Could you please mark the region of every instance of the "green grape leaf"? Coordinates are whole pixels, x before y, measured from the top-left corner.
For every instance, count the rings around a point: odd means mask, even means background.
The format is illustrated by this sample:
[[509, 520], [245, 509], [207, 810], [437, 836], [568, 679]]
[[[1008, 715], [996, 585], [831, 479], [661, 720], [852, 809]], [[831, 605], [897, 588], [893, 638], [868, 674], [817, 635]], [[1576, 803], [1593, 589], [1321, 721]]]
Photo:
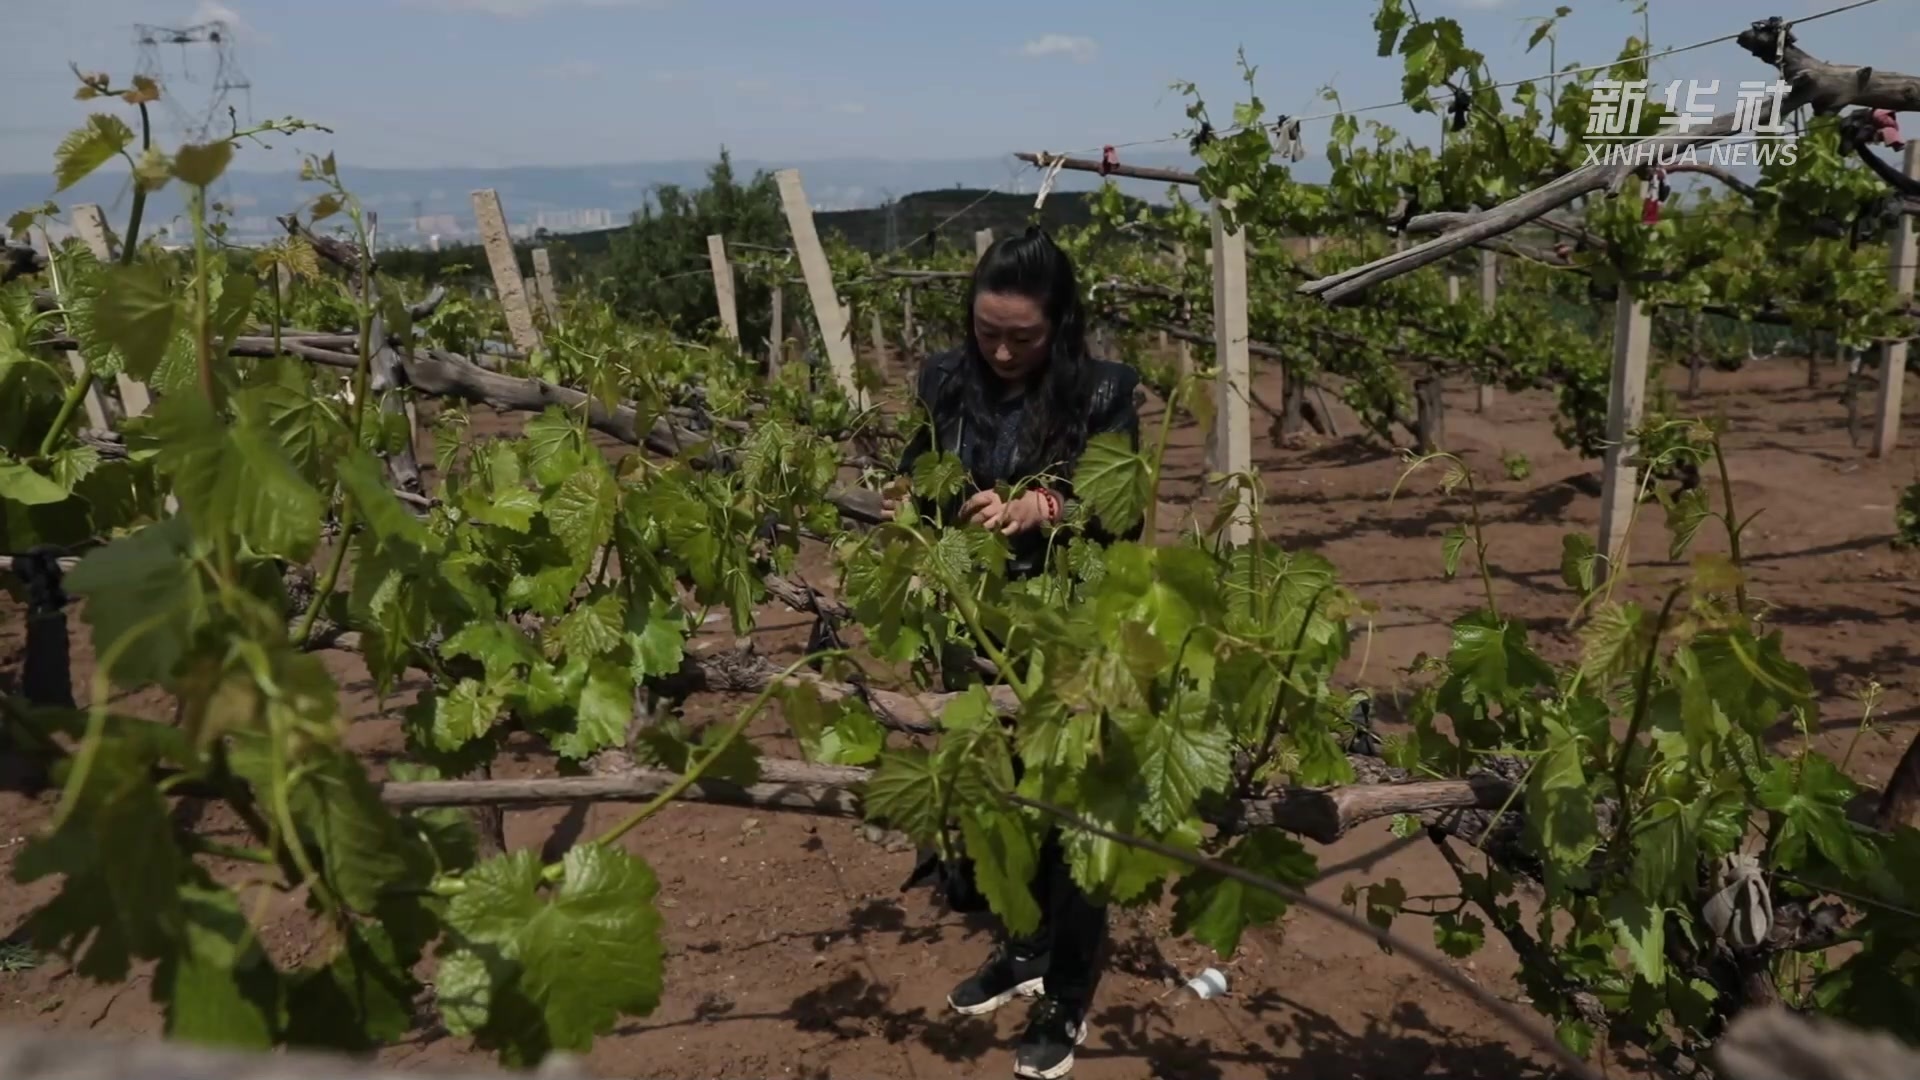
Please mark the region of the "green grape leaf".
[[[1214, 949], [1223, 960], [1232, 956], [1246, 927], [1271, 923], [1285, 914], [1291, 904], [1287, 899], [1207, 869], [1197, 869], [1176, 882], [1173, 932], [1188, 935]], [[1262, 829], [1242, 837], [1221, 857], [1228, 865], [1295, 887], [1304, 887], [1317, 877], [1317, 859], [1297, 841], [1279, 830]]]
[[479, 661], [483, 665], [488, 683], [499, 683], [511, 676], [519, 665], [534, 665], [543, 663], [543, 658], [530, 639], [519, 628], [500, 620], [494, 619], [469, 623], [443, 642], [440, 652], [445, 658], [465, 657]]
[[[405, 812], [400, 815], [402, 826], [429, 846], [441, 872], [459, 872], [471, 867], [478, 860], [478, 837], [471, 818], [459, 808], [441, 807]], [[396, 782], [432, 781], [442, 779], [443, 773], [433, 766], [405, 760], [395, 760], [388, 763], [387, 771], [389, 780]]]
[[248, 923], [235, 896], [224, 888], [182, 883], [180, 890], [183, 930], [179, 950], [162, 959], [154, 975], [156, 995], [166, 1002], [166, 1037], [196, 1043], [262, 1050], [272, 1047], [285, 1019], [284, 987], [278, 973], [261, 948], [259, 934]]
[[1651, 642], [1642, 642], [1643, 611], [1637, 604], [1609, 602], [1597, 608], [1586, 625], [1581, 628], [1582, 653], [1580, 668], [1583, 679], [1600, 684], [1634, 670], [1641, 658], [1640, 651], [1643, 644], [1651, 646]]
[[449, 689], [423, 692], [408, 712], [418, 729], [427, 734], [431, 746], [443, 752], [454, 751], [490, 733], [506, 703], [504, 691], [496, 683], [464, 678]]
[[1501, 701], [1511, 692], [1552, 685], [1556, 682], [1555, 672], [1526, 644], [1526, 632], [1522, 624], [1514, 621], [1497, 621], [1483, 609], [1455, 621], [1449, 665], [1483, 701]]
[[240, 900], [225, 889], [183, 883], [179, 890], [184, 927], [179, 949], [161, 960], [154, 974], [154, 991], [167, 1005], [167, 1039], [248, 1049], [266, 1049], [274, 1044], [287, 1013], [280, 973], [259, 945], [259, 935], [240, 912]]
[[1858, 789], [1832, 761], [1811, 750], [1796, 759], [1770, 758], [1754, 795], [1759, 804], [1782, 818], [1772, 848], [1773, 857], [1781, 867], [1796, 868], [1805, 862], [1809, 842], [1834, 865], [1849, 873], [1864, 873], [1872, 860], [1869, 850], [1854, 831], [1846, 815], [1846, 806]]
[[69, 497], [70, 488], [22, 464], [9, 462], [0, 462], [0, 497], [26, 505], [40, 505], [60, 502]]
[[718, 757], [702, 770], [702, 776], [744, 785], [758, 782], [760, 776], [759, 753], [754, 744], [746, 738], [736, 737], [723, 748], [718, 747], [728, 725], [715, 724], [704, 727], [697, 743], [683, 738], [673, 724], [657, 723], [640, 732], [636, 749], [647, 758], [649, 764], [676, 772], [685, 773], [717, 753]]
[[1436, 947], [1449, 956], [1459, 959], [1464, 959], [1480, 949], [1485, 943], [1484, 922], [1472, 913], [1459, 914], [1450, 912], [1436, 916], [1433, 923], [1434, 935]]
[[440, 538], [429, 531], [419, 518], [395, 497], [385, 478], [382, 466], [366, 451], [356, 447], [337, 463], [339, 481], [352, 499], [357, 513], [366, 523], [376, 542], [376, 548], [389, 544], [399, 544], [429, 552], [439, 552], [444, 546]]
[[1638, 974], [1654, 987], [1665, 986], [1667, 970], [1665, 964], [1665, 911], [1631, 891], [1619, 891], [1609, 895], [1606, 900], [1608, 925], [1613, 929], [1618, 945], [1626, 951]]
[[1586, 1020], [1566, 1020], [1557, 1025], [1555, 1032], [1557, 1039], [1573, 1054], [1583, 1059], [1587, 1058], [1591, 1051], [1596, 1036], [1591, 1025]]
[[29, 840], [12, 867], [14, 880], [23, 885], [56, 875], [62, 876], [59, 893], [29, 916], [23, 928], [34, 947], [78, 958], [74, 966], [79, 974], [102, 983], [124, 982], [132, 959], [159, 959], [169, 954], [186, 924], [180, 883], [189, 863], [175, 845], [169, 809], [149, 775], [153, 760], [134, 739], [103, 738], [69, 812], [52, 832]]
[[[563, 757], [576, 760], [582, 759], [600, 750], [625, 745], [627, 730], [634, 718], [633, 680], [626, 666], [595, 658], [590, 663], [575, 711], [576, 721], [574, 729], [553, 740], [554, 749]], [[744, 740], [736, 740], [736, 745], [752, 746]]]
[[782, 712], [801, 745], [807, 759], [818, 763], [860, 766], [875, 760], [885, 745], [885, 732], [865, 706], [850, 696], [832, 704], [822, 701], [815, 684], [802, 682], [784, 690], [781, 696]]
[[1671, 536], [1669, 558], [1674, 561], [1679, 561], [1691, 545], [1701, 527], [1710, 517], [1711, 509], [1704, 489], [1694, 488], [1680, 493], [1668, 507], [1666, 523]]
[[578, 428], [558, 406], [550, 406], [547, 410], [527, 423], [524, 435], [529, 467], [536, 482], [545, 488], [558, 484], [580, 469], [581, 464], [593, 446], [582, 437]]
[[1123, 536], [1140, 523], [1151, 493], [1152, 470], [1147, 459], [1122, 436], [1109, 432], [1092, 436], [1073, 475], [1076, 495], [1084, 500], [1109, 531]]
[[1454, 525], [1443, 538], [1443, 572], [1445, 580], [1451, 580], [1457, 575], [1461, 553], [1468, 539], [1467, 531], [1461, 525]]
[[1365, 916], [1369, 923], [1384, 930], [1390, 929], [1394, 919], [1402, 913], [1407, 896], [1403, 883], [1398, 878], [1389, 878], [1366, 888], [1367, 908]]
[[1526, 824], [1548, 867], [1548, 890], [1581, 883], [1586, 879], [1586, 861], [1600, 843], [1598, 823], [1582, 763], [1582, 754], [1577, 736], [1554, 720], [1544, 720], [1550, 740], [1548, 749], [1535, 766], [1525, 792]]
[[233, 144], [225, 139], [209, 143], [181, 146], [176, 153], [172, 171], [174, 176], [186, 184], [204, 188], [214, 183], [225, 171], [233, 156]]
[[[422, 844], [403, 830], [399, 819], [386, 808], [360, 762], [344, 750], [329, 748], [315, 751], [301, 766], [287, 790], [287, 807], [304, 844], [317, 855], [319, 877], [344, 906], [362, 914], [373, 914], [385, 891], [399, 887], [421, 887], [431, 859]], [[234, 737], [228, 752], [232, 769], [260, 791], [269, 791], [279, 783], [269, 737], [261, 732]], [[289, 669], [287, 687], [331, 707], [331, 696], [319, 699], [320, 690], [332, 690], [331, 681], [314, 656], [296, 655], [308, 670]], [[276, 700], [269, 709], [287, 708]]]
[[[91, 445], [75, 443], [58, 449], [52, 458], [50, 470], [53, 480], [62, 487], [70, 491], [76, 488], [100, 466], [102, 459], [99, 451]], [[0, 466], [0, 471], [4, 471], [4, 466]]]
[[561, 620], [550, 627], [545, 644], [548, 658], [557, 660], [562, 655], [577, 659], [592, 659], [610, 654], [624, 642], [626, 633], [624, 603], [619, 593], [609, 591], [593, 599], [579, 604]]
[[199, 394], [168, 395], [156, 403], [150, 424], [161, 446], [155, 464], [173, 479], [175, 496], [200, 536], [239, 535], [258, 552], [303, 561], [318, 542], [324, 503], [321, 495], [287, 462], [271, 432], [242, 412], [231, 427], [218, 418]]
[[1037, 866], [1038, 850], [1023, 817], [1017, 815], [967, 813], [960, 816], [964, 849], [974, 863], [976, 884], [1009, 933], [1016, 935], [1030, 934], [1039, 926], [1042, 913], [1029, 887]]
[[176, 300], [162, 268], [149, 262], [129, 265], [115, 264], [104, 269], [100, 293], [92, 308], [92, 332], [121, 355], [127, 375], [139, 381], [152, 382], [154, 373], [175, 337]]
[[595, 1036], [606, 1033], [620, 1016], [645, 1016], [658, 1005], [662, 976], [661, 920], [653, 902], [659, 885], [647, 863], [617, 848], [588, 843], [568, 849], [557, 889], [542, 889], [540, 865], [533, 852], [522, 850], [481, 863], [464, 876], [465, 887], [449, 904], [446, 921], [455, 936], [438, 983], [445, 1012], [448, 1001], [459, 1001], [459, 1016], [448, 1021], [473, 1030], [481, 1045], [499, 1048], [506, 1065], [531, 1067], [553, 1050], [586, 1052]]
[[259, 416], [273, 433], [280, 450], [307, 479], [319, 482], [327, 477], [326, 468], [335, 450], [346, 441], [346, 427], [328, 406], [326, 398], [309, 390], [305, 375], [294, 361], [274, 365], [270, 382], [248, 387], [234, 395], [242, 408]]
[[1561, 576], [1564, 583], [1583, 597], [1592, 592], [1595, 584], [1595, 562], [1597, 555], [1597, 545], [1592, 537], [1583, 533], [1569, 533], [1562, 536]]
[[912, 475], [912, 490], [916, 496], [928, 499], [939, 505], [957, 497], [963, 490], [967, 474], [964, 465], [951, 453], [924, 453], [915, 460]]
[[941, 785], [926, 751], [918, 748], [882, 752], [879, 763], [864, 785], [863, 804], [867, 820], [888, 825], [900, 830], [921, 845], [933, 845], [940, 833]]
[[[1128, 903], [1183, 868], [1173, 859], [1101, 836], [1076, 830], [1066, 834], [1063, 841], [1073, 879], [1092, 896], [1114, 903]], [[1084, 796], [1080, 815], [1093, 824], [1125, 837], [1143, 833], [1133, 790], [1109, 777], [1094, 777], [1090, 783], [1083, 777]], [[1197, 822], [1187, 820], [1161, 838], [1166, 844], [1190, 850], [1198, 845], [1199, 836]]]
[[1195, 813], [1195, 803], [1204, 791], [1223, 791], [1231, 781], [1231, 748], [1229, 732], [1223, 727], [1206, 724], [1205, 701], [1196, 694], [1186, 695], [1194, 708], [1155, 714], [1127, 711], [1117, 712], [1112, 719], [1129, 740], [1138, 769], [1137, 775], [1145, 790], [1139, 809], [1143, 821], [1156, 831], [1166, 831]]
[[[287, 1043], [296, 1046], [322, 1047], [354, 1053], [370, 1052], [404, 1037], [413, 1025], [413, 1001], [420, 987], [404, 962], [387, 928], [380, 922], [350, 923], [341, 942], [326, 966], [300, 972], [289, 988]], [[458, 811], [442, 811], [458, 819], [463, 820]]]
[[617, 508], [617, 493], [614, 479], [603, 463], [593, 461], [568, 475], [546, 505], [546, 516], [553, 530], [576, 565], [588, 566], [594, 554], [610, 539]]
[[124, 121], [110, 114], [96, 113], [89, 116], [84, 125], [68, 133], [54, 152], [56, 191], [63, 191], [77, 183], [127, 148], [134, 140], [134, 133]]
[[651, 605], [645, 606], [629, 603], [624, 610], [625, 621], [624, 634], [631, 651], [633, 676], [636, 681], [674, 674], [680, 670], [684, 658], [685, 634], [685, 616], [683, 610], [666, 599], [655, 599]]
[[[200, 577], [189, 556], [190, 544], [186, 520], [177, 517], [143, 528], [88, 553], [65, 578], [64, 587], [74, 595], [90, 599], [82, 616], [92, 628], [92, 642], [96, 657], [114, 656], [110, 673], [116, 686], [133, 687], [165, 679], [179, 661], [201, 613]], [[123, 638], [138, 633], [138, 640], [122, 644]]]
[[1670, 800], [1662, 800], [1646, 807], [1633, 821], [1634, 845], [1633, 884], [1639, 895], [1657, 905], [1673, 898], [1685, 882], [1682, 873], [1696, 863], [1695, 847], [1681, 805]]

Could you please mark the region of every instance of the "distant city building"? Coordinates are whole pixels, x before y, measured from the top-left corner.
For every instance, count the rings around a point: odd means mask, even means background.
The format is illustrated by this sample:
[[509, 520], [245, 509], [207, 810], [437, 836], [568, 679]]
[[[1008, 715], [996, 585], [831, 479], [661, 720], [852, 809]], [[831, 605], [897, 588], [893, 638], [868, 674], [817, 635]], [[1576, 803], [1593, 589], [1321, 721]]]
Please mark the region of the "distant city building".
[[542, 211], [535, 214], [533, 220], [533, 228], [556, 232], [611, 228], [615, 222], [613, 212], [605, 207], [562, 211]]

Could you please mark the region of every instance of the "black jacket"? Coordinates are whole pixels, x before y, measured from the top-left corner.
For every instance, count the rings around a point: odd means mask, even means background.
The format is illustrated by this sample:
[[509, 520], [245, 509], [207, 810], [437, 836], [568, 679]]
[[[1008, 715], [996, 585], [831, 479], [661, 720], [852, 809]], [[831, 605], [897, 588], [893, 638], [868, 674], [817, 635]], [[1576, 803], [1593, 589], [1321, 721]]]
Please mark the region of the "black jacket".
[[[1011, 399], [994, 405], [993, 422], [986, 431], [966, 423], [957, 406], [941, 412], [942, 391], [963, 374], [961, 366], [968, 361], [963, 350], [956, 349], [927, 358], [920, 371], [916, 394], [933, 420], [933, 432], [922, 426], [905, 448], [898, 470], [910, 475], [918, 457], [935, 448], [954, 454], [969, 472], [970, 488], [944, 506], [916, 497], [916, 504], [924, 514], [939, 513], [953, 523], [961, 503], [972, 491], [990, 488], [999, 483], [1020, 484], [1049, 471], [1063, 476], [1045, 485], [1063, 499], [1063, 509], [1075, 498], [1071, 478], [1083, 447], [1077, 448], [1065, 468], [1050, 469], [1018, 461], [1024, 398]], [[1122, 433], [1136, 449], [1139, 442], [1139, 419], [1134, 400], [1140, 377], [1132, 367], [1112, 361], [1091, 359], [1087, 437], [1103, 433]], [[1071, 537], [1053, 530], [1037, 529], [1009, 538], [1008, 578], [1016, 580], [1044, 570], [1049, 542], [1062, 545]], [[1118, 539], [1095, 523], [1087, 530], [1087, 538], [1103, 544]], [[1137, 524], [1124, 539], [1138, 539], [1142, 529]]]

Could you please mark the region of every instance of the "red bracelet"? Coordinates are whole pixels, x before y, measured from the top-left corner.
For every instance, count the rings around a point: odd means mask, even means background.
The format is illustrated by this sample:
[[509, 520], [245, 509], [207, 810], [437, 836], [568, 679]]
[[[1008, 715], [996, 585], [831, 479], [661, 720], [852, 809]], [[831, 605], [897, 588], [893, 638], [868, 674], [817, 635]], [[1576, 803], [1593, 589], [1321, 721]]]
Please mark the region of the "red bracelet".
[[1037, 489], [1048, 506], [1048, 520], [1057, 522], [1061, 518], [1062, 512], [1061, 501], [1055, 493], [1048, 489], [1040, 488]]

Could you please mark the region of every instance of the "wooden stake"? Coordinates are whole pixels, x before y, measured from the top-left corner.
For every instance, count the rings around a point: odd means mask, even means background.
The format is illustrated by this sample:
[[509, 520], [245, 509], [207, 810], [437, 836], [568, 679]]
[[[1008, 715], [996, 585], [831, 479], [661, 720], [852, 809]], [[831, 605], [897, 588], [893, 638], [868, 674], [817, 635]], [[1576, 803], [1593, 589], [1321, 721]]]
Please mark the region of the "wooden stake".
[[[1193, 368], [1192, 345], [1183, 339], [1177, 342], [1178, 372], [1182, 377], [1191, 373]], [[1174, 249], [1174, 260], [1183, 277], [1188, 254], [1188, 249], [1184, 243], [1178, 243]], [[1190, 324], [1191, 315], [1190, 302], [1183, 293], [1178, 303], [1178, 313], [1182, 325]]]
[[994, 237], [992, 229], [982, 229], [975, 232], [976, 258], [983, 257], [993, 242]]
[[[1209, 466], [1211, 472], [1227, 474], [1252, 472], [1250, 414], [1250, 367], [1246, 249], [1244, 229], [1228, 232], [1220, 203], [1215, 204], [1213, 216], [1213, 251], [1215, 345], [1219, 372], [1216, 381], [1215, 416]], [[1238, 487], [1230, 497], [1241, 503], [1226, 530], [1228, 542], [1237, 546], [1249, 543], [1253, 533], [1251, 496]]]
[[786, 329], [784, 318], [784, 300], [783, 287], [777, 284], [771, 289], [770, 322], [768, 344], [768, 375], [770, 379], [778, 375], [784, 360]]
[[548, 250], [542, 247], [533, 249], [532, 258], [535, 274], [536, 287], [549, 324], [558, 318], [558, 296]]
[[[1480, 297], [1483, 308], [1487, 313], [1491, 314], [1496, 304], [1498, 274], [1497, 257], [1493, 252], [1482, 250], [1480, 254], [1481, 271], [1480, 284]], [[1491, 407], [1494, 397], [1494, 389], [1492, 385], [1483, 383], [1477, 387], [1477, 409], [1483, 412]]]
[[[93, 204], [80, 204], [73, 207], [72, 220], [73, 227], [97, 262], [104, 264], [110, 263], [114, 256], [108, 240], [105, 220], [100, 208]], [[151, 395], [145, 384], [128, 376], [124, 371], [116, 374], [115, 382], [126, 417], [143, 416], [151, 406]], [[86, 405], [91, 422], [95, 410], [99, 405], [101, 392], [97, 385], [90, 392]], [[75, 359], [79, 358], [76, 353], [69, 356]], [[104, 421], [96, 425], [105, 428]]]
[[1603, 471], [1602, 498], [1595, 577], [1596, 587], [1621, 563], [1638, 494], [1637, 468], [1629, 463], [1639, 449], [1631, 436], [1642, 423], [1651, 326], [1648, 310], [1622, 287], [1617, 303], [1613, 358]]
[[711, 234], [706, 237], [711, 271], [713, 278], [722, 331], [727, 337], [736, 342], [740, 341], [740, 336], [734, 280], [727, 254], [724, 239], [721, 234]]
[[915, 339], [914, 300], [916, 289], [910, 284], [904, 288], [903, 305], [903, 336], [902, 340], [903, 358], [910, 358], [915, 349]]
[[[1897, 446], [1905, 369], [1909, 353], [1909, 342], [1903, 340], [1884, 344], [1882, 351], [1882, 375], [1878, 403], [1873, 456], [1889, 457]], [[1920, 244], [1916, 244], [1916, 227], [1914, 214], [1902, 214], [1899, 219], [1896, 236], [1891, 246], [1891, 279], [1901, 307], [1909, 306], [1915, 292], [1916, 277], [1915, 264], [1920, 258]], [[1905, 173], [1910, 178], [1920, 181], [1920, 140], [1908, 140], [1905, 152]]]
[[[81, 402], [86, 414], [88, 427], [97, 431], [110, 431], [112, 426], [105, 398], [101, 391], [99, 380], [95, 379], [89, 384]], [[76, 349], [65, 350], [65, 357], [76, 384], [88, 377], [89, 368], [85, 357]], [[30, 236], [34, 246], [45, 258], [50, 269], [54, 266], [54, 255], [50, 237], [43, 237], [41, 233], [35, 233]], [[108, 258], [100, 260], [105, 263], [112, 261]]]
[[804, 191], [799, 170], [789, 168], [776, 173], [784, 210], [826, 349], [830, 367], [836, 383], [858, 409], [866, 408], [865, 396], [855, 382], [855, 361], [848, 329], [848, 310], [835, 293], [830, 268], [819, 240], [811, 208]]
[[524, 352], [530, 352], [540, 345], [540, 336], [535, 326], [526, 293], [525, 283], [518, 266], [499, 196], [494, 188], [474, 190], [471, 197], [479, 229], [513, 344]]

